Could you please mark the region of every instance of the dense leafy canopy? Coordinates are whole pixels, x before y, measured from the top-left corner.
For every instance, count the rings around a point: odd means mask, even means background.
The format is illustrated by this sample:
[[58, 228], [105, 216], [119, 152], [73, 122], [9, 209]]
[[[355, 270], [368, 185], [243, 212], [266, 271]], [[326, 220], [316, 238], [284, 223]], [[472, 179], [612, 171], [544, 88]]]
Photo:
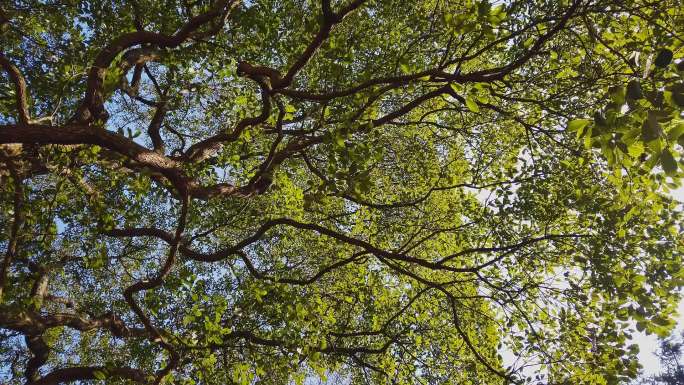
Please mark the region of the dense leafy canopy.
[[199, 0], [195, 1], [119, 0], [4, 0], [0, 6], [0, 363], [0, 383], [46, 384], [66, 382], [212, 384], [368, 383], [373, 384], [505, 384], [533, 381], [548, 384], [615, 384], [637, 375], [636, 346], [629, 341], [635, 328], [667, 336], [684, 281], [681, 210], [667, 195], [684, 173], [684, 62], [684, 8], [679, 0], [568, 0], [491, 2], [467, 0]]

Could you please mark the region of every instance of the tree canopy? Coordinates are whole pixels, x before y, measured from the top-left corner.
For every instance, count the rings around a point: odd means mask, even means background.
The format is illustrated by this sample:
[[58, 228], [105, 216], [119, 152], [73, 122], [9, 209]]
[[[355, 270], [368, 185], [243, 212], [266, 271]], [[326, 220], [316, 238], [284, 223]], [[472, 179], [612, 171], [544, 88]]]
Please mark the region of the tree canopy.
[[682, 363], [683, 354], [682, 349], [683, 345], [682, 341], [684, 335], [676, 336], [660, 339], [658, 349], [655, 353], [659, 359], [661, 367], [659, 374], [644, 377], [635, 382], [635, 384], [642, 385], [678, 385], [684, 383], [684, 366]]
[[671, 331], [684, 280], [682, 210], [667, 192], [681, 184], [684, 148], [684, 8], [679, 0], [559, 0], [490, 2], [486, 0], [89, 0], [3, 0], [0, 9], [0, 382], [11, 384], [103, 383], [180, 384], [299, 384], [316, 382], [367, 384], [618, 384], [638, 375], [637, 346], [630, 341], [634, 329], [665, 336]]

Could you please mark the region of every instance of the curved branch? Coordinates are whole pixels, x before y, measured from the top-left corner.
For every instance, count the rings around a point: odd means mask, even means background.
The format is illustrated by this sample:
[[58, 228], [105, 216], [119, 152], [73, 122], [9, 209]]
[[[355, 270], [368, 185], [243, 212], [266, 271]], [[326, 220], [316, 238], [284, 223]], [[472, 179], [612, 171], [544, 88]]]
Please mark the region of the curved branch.
[[430, 75], [439, 74], [439, 71], [427, 70], [411, 75], [393, 76], [381, 77], [364, 82], [358, 85], [345, 90], [324, 92], [318, 91], [283, 89], [275, 90], [274, 92], [296, 99], [315, 101], [327, 101], [333, 99], [352, 95], [371, 87], [378, 85], [389, 84], [398, 87], [409, 83], [412, 81], [420, 79]]
[[16, 101], [16, 106], [18, 114], [18, 122], [21, 124], [27, 124], [31, 121], [28, 105], [28, 95], [26, 82], [20, 70], [0, 51], [0, 65], [7, 73], [11, 81], [14, 83], [16, 95], [15, 97]]
[[25, 371], [25, 376], [28, 382], [34, 381], [38, 379], [40, 375], [39, 372], [40, 367], [44, 365], [47, 361], [50, 349], [42, 337], [42, 335], [27, 335], [25, 338], [25, 343], [31, 352], [32, 356], [28, 361]]
[[497, 68], [478, 71], [471, 73], [470, 76], [483, 77], [486, 81], [501, 80], [508, 74], [521, 66], [534, 56], [538, 54], [545, 43], [560, 31], [574, 15], [579, 6], [582, 2], [582, 0], [575, 0], [557, 23], [536, 41], [524, 55], [505, 66]]
[[[189, 248], [185, 245], [181, 245], [181, 252], [187, 257], [194, 260], [205, 262], [214, 262], [225, 259], [232, 255], [240, 255], [244, 261], [245, 256], [241, 254], [243, 249], [259, 240], [272, 228], [281, 225], [285, 225], [299, 229], [313, 231], [347, 244], [361, 248], [366, 253], [391, 260], [410, 263], [433, 270], [441, 270], [456, 273], [476, 273], [502, 260], [512, 253], [526, 246], [543, 241], [564, 238], [575, 238], [587, 236], [580, 234], [549, 234], [540, 237], [526, 239], [515, 244], [495, 247], [486, 247], [468, 248], [456, 253], [446, 256], [435, 262], [403, 253], [390, 251], [379, 248], [367, 242], [344, 234], [316, 224], [299, 222], [289, 218], [278, 218], [267, 221], [263, 224], [250, 236], [232, 246], [210, 253], [200, 253]], [[108, 235], [125, 237], [140, 236], [150, 236], [159, 238], [169, 243], [170, 234], [161, 230], [150, 228], [142, 228], [138, 229], [122, 229], [109, 231]], [[498, 256], [480, 264], [468, 267], [455, 267], [444, 264], [457, 257], [469, 254], [483, 254], [501, 252]], [[259, 278], [260, 274], [247, 259], [248, 269]]]
[[297, 73], [309, 62], [315, 53], [322, 44], [329, 36], [334, 25], [339, 23], [350, 13], [362, 5], [367, 0], [355, 0], [336, 13], [332, 12], [329, 2], [323, 2], [323, 23], [315, 37], [309, 44], [304, 51], [290, 68], [280, 82], [276, 85], [274, 85], [274, 89], [288, 87], [292, 82]]
[[10, 307], [0, 306], [0, 327], [11, 330], [17, 331], [27, 335], [39, 335], [44, 331], [50, 328], [59, 327], [68, 327], [83, 332], [98, 329], [102, 329], [109, 330], [114, 336], [119, 338], [136, 337], [144, 337], [148, 335], [146, 329], [134, 328], [128, 327], [121, 318], [111, 312], [95, 317], [96, 316], [85, 317], [81, 315], [73, 313], [57, 313], [41, 315], [38, 311], [17, 310]]
[[221, 133], [203, 140], [189, 147], [185, 154], [186, 158], [193, 161], [201, 161], [207, 158], [217, 151], [221, 146], [221, 142], [233, 141], [237, 140], [245, 128], [263, 123], [268, 119], [271, 112], [270, 92], [268, 86], [262, 79], [258, 81], [261, 90], [262, 104], [261, 113], [257, 116], [245, 118], [238, 122], [234, 130], [230, 133]]
[[11, 143], [56, 144], [89, 144], [101, 146], [129, 158], [133, 161], [127, 166], [141, 168], [148, 168], [161, 174], [176, 188], [181, 195], [186, 194], [194, 198], [203, 199], [208, 199], [212, 197], [229, 195], [245, 197], [261, 192], [254, 189], [240, 188], [224, 183], [207, 186], [201, 185], [197, 180], [187, 176], [185, 172], [181, 161], [166, 156], [160, 152], [151, 150], [119, 134], [101, 129], [94, 130], [89, 124], [74, 124], [57, 127], [35, 124], [28, 125], [0, 125], [0, 144]]
[[303, 285], [301, 286], [312, 284], [326, 274], [337, 268], [347, 265], [358, 260], [362, 256], [368, 254], [367, 252], [359, 252], [355, 253], [350, 256], [339, 261], [321, 268], [317, 273], [309, 278], [303, 279], [277, 278], [269, 276], [257, 270], [252, 262], [243, 251], [239, 251], [235, 254], [238, 254], [250, 273], [257, 279], [264, 279], [276, 283], [296, 285]]
[[160, 130], [164, 119], [167, 112], [167, 103], [164, 101], [162, 101], [155, 111], [147, 131], [150, 138], [152, 142], [154, 150], [163, 154], [165, 149], [165, 144], [160, 134]]
[[408, 276], [428, 286], [436, 289], [443, 293], [448, 300], [452, 309], [453, 322], [458, 334], [466, 344], [477, 360], [493, 373], [509, 382], [517, 384], [510, 374], [503, 372], [492, 367], [480, 354], [476, 349], [465, 332], [461, 328], [459, 319], [455, 307], [455, 302], [456, 298], [446, 289], [440, 284], [435, 283], [419, 276], [418, 275], [400, 267], [382, 258], [378, 258], [382, 263], [401, 274]]
[[157, 342], [166, 350], [170, 353], [170, 359], [166, 366], [157, 372], [154, 384], [159, 384], [168, 373], [175, 368], [180, 358], [174, 347], [165, 338], [161, 333], [158, 328], [153, 325], [150, 319], [136, 301], [134, 297], [136, 293], [154, 288], [162, 284], [164, 279], [170, 272], [175, 263], [177, 254], [181, 240], [186, 224], [189, 206], [189, 199], [187, 195], [183, 197], [180, 216], [178, 220], [178, 224], [172, 241], [167, 259], [157, 276], [149, 280], [141, 280], [126, 288], [124, 292], [124, 297], [129, 306], [141, 321], [150, 335], [153, 342]]
[[103, 91], [105, 78], [107, 70], [118, 54], [126, 49], [136, 45], [147, 44], [162, 48], [173, 48], [177, 47], [189, 38], [204, 25], [216, 19], [221, 19], [236, 2], [235, 0], [218, 0], [210, 10], [205, 13], [192, 18], [171, 36], [147, 31], [138, 31], [125, 34], [115, 39], [103, 49], [96, 57], [91, 68], [86, 84], [86, 94], [73, 120], [82, 122], [95, 120], [106, 121], [108, 117], [104, 107], [104, 98]]
[[51, 372], [45, 376], [34, 381], [30, 381], [27, 385], [53, 385], [71, 382], [89, 380], [94, 380], [103, 375], [109, 378], [118, 378], [131, 380], [138, 383], [145, 384], [149, 383], [148, 376], [141, 370], [128, 367], [119, 367], [111, 368], [99, 366], [81, 366], [79, 367], [74, 367], [58, 369]]

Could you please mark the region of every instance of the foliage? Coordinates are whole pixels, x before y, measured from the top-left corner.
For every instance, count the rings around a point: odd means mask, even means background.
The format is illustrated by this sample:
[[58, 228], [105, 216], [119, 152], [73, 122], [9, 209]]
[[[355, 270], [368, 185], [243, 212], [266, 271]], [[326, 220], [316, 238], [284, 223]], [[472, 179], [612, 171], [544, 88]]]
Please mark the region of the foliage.
[[678, 385], [684, 383], [684, 366], [681, 361], [682, 359], [682, 340], [684, 334], [678, 337], [673, 336], [660, 340], [660, 347], [657, 354], [661, 364], [661, 373], [653, 376], [642, 378], [636, 383], [646, 385]]
[[6, 0], [0, 6], [0, 204], [0, 330], [0, 383], [63, 383], [288, 384], [315, 381], [388, 384], [616, 384], [637, 376], [637, 346], [629, 343], [634, 328], [663, 336], [671, 332], [684, 278], [681, 210], [666, 193], [679, 186], [684, 169], [684, 65], [682, 59], [684, 8], [678, 0], [569, 0], [491, 2], [467, 0], [230, 0], [166, 1], [140, 0], [80, 1]]

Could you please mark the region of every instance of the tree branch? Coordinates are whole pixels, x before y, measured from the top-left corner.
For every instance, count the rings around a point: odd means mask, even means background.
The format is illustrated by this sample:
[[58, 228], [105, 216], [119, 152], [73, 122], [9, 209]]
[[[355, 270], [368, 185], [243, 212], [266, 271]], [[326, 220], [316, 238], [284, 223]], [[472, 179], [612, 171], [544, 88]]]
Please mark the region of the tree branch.
[[218, 18], [222, 18], [236, 2], [235, 0], [217, 0], [210, 10], [205, 13], [192, 18], [171, 36], [147, 31], [138, 31], [125, 34], [115, 39], [100, 51], [93, 63], [86, 84], [86, 94], [72, 121], [82, 122], [91, 121], [105, 121], [109, 118], [104, 108], [104, 97], [103, 90], [106, 73], [108, 68], [119, 53], [130, 47], [141, 44], [147, 44], [161, 48], [175, 48], [189, 38], [204, 25]]
[[113, 368], [98, 366], [86, 367], [88, 366], [81, 366], [79, 367], [74, 367], [58, 369], [51, 372], [45, 376], [34, 381], [30, 381], [27, 385], [55, 385], [69, 382], [93, 380], [98, 379], [98, 372], [108, 378], [117, 378], [128, 379], [138, 383], [145, 384], [149, 383], [148, 377], [142, 370], [126, 367], [117, 367]]
[[15, 98], [18, 117], [18, 122], [21, 124], [28, 124], [31, 120], [28, 105], [28, 95], [26, 82], [20, 70], [0, 51], [0, 64], [14, 84], [16, 96], [15, 94]]
[[0, 151], [0, 159], [7, 165], [13, 184], [13, 220], [9, 231], [7, 247], [4, 257], [0, 266], [0, 304], [3, 300], [3, 294], [10, 267], [17, 253], [17, 249], [19, 241], [19, 233], [25, 221], [25, 216], [23, 211], [24, 201], [24, 195], [22, 182], [12, 159], [5, 156]]

